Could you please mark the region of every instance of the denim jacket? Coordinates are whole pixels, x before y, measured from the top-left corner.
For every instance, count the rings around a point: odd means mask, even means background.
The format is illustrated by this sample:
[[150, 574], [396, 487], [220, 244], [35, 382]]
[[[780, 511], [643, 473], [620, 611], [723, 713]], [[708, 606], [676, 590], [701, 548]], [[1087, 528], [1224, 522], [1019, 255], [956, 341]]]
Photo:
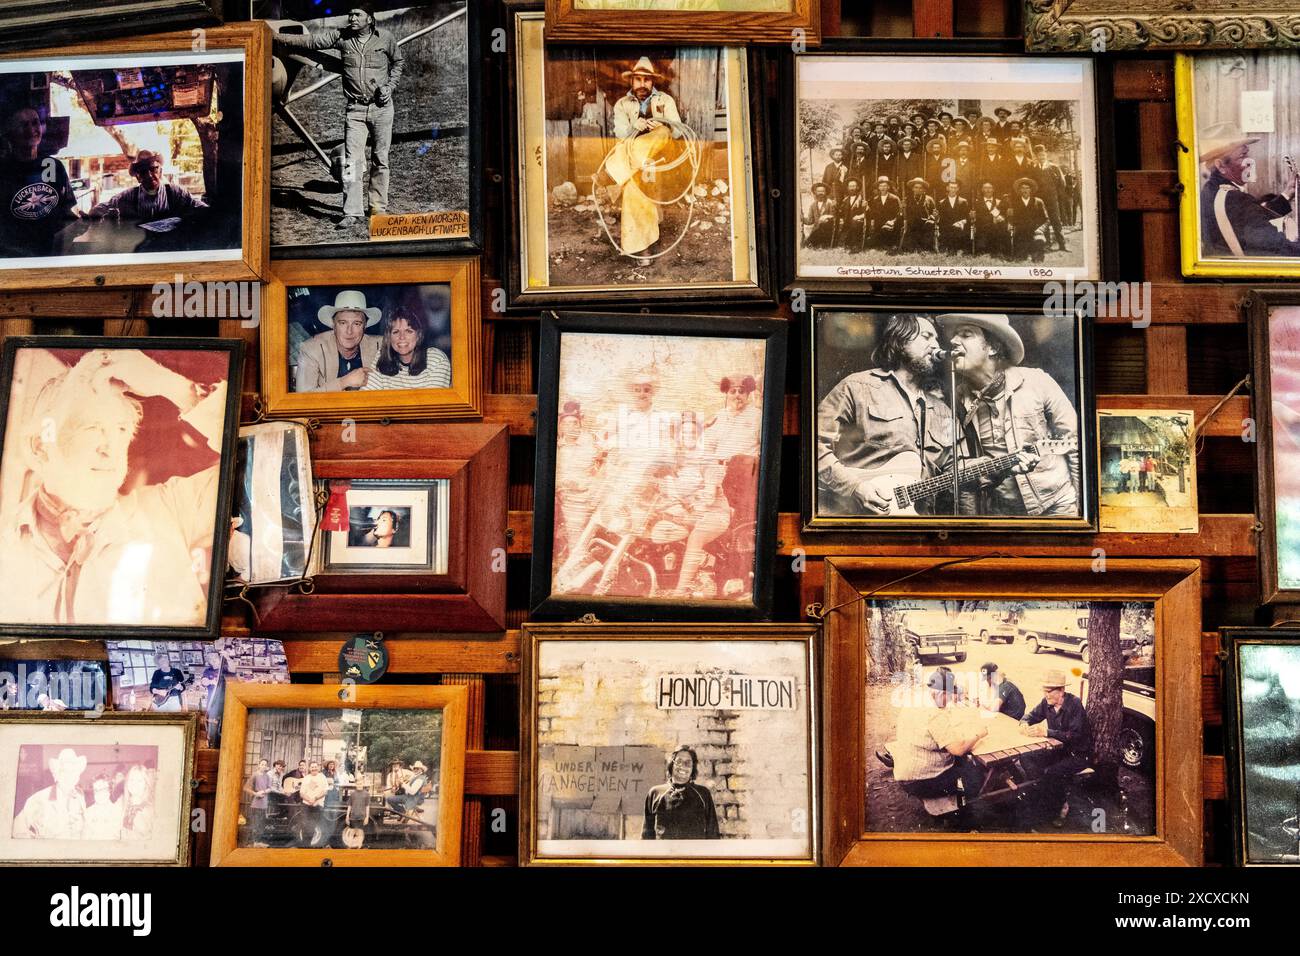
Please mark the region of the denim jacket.
[[377, 27], [363, 40], [353, 32], [330, 28], [301, 36], [277, 35], [275, 40], [288, 46], [315, 50], [334, 49], [340, 54], [342, 61], [342, 84], [348, 104], [368, 104], [377, 102], [376, 91], [382, 86], [388, 86], [393, 93], [403, 72], [403, 56], [393, 33]]

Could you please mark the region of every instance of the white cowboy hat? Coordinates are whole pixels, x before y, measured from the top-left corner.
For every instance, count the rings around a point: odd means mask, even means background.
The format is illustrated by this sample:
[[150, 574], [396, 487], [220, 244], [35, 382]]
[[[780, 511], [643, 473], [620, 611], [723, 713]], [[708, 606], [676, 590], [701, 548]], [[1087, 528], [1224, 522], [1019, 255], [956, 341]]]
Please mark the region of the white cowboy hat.
[[427, 770], [427, 768], [423, 762], [419, 760], [415, 760], [411, 767], [412, 770]]
[[367, 317], [366, 327], [368, 328], [379, 322], [382, 316], [382, 310], [377, 307], [368, 307], [364, 293], [356, 290], [345, 290], [337, 294], [334, 304], [322, 306], [318, 311], [318, 318], [320, 322], [328, 327], [333, 328], [334, 318], [338, 311], [356, 311], [364, 313]]
[[625, 81], [635, 75], [649, 76], [656, 79], [663, 79], [662, 74], [656, 72], [651, 62], [648, 57], [642, 55], [631, 69], [623, 71], [621, 75]]
[[54, 776], [58, 776], [63, 769], [75, 769], [78, 775], [84, 772], [88, 761], [86, 757], [77, 755], [71, 748], [63, 748], [55, 758], [49, 761], [49, 769]]
[[973, 313], [948, 313], [936, 316], [936, 321], [943, 326], [945, 332], [951, 335], [951, 330], [961, 325], [974, 325], [1006, 346], [1008, 353], [1005, 357], [1011, 365], [1019, 365], [1025, 354], [1024, 344], [1019, 335], [1011, 326], [1008, 315]]
[[1211, 163], [1242, 145], [1251, 145], [1260, 141], [1260, 137], [1248, 137], [1243, 135], [1238, 128], [1231, 123], [1219, 123], [1206, 128], [1200, 138], [1200, 163]]

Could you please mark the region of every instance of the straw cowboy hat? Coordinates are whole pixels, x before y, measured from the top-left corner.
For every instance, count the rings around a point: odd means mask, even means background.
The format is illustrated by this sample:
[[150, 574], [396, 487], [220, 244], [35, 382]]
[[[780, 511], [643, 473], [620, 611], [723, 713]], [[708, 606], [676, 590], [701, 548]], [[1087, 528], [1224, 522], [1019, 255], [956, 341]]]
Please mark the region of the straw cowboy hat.
[[141, 149], [129, 167], [129, 172], [133, 175], [139, 175], [144, 168], [155, 163], [161, 167], [163, 163], [162, 156], [152, 151], [145, 149]]
[[1037, 184], [1035, 180], [1029, 177], [1020, 177], [1014, 181], [1013, 185], [1018, 189], [1023, 184], [1028, 184], [1036, 194]]
[[951, 331], [962, 325], [973, 325], [981, 329], [987, 336], [991, 336], [1006, 347], [1007, 353], [1006, 357], [1011, 365], [1019, 365], [1025, 354], [1024, 345], [1019, 335], [1011, 326], [1007, 315], [975, 313], [947, 313], [936, 316], [936, 321], [943, 327], [945, 332], [951, 335]]
[[1241, 146], [1260, 142], [1260, 137], [1245, 137], [1236, 126], [1230, 123], [1220, 123], [1208, 127], [1200, 138], [1201, 145], [1200, 162], [1210, 164]]
[[649, 58], [645, 56], [641, 56], [634, 66], [629, 70], [622, 71], [622, 79], [627, 80], [636, 75], [644, 76], [648, 76], [655, 79], [662, 79], [663, 75], [656, 72]]
[[920, 183], [922, 189], [929, 189], [931, 185], [919, 176], [914, 176], [907, 181], [907, 185], [914, 186], [918, 183]]
[[428, 769], [423, 762], [419, 760], [415, 760], [411, 766], [412, 771], [423, 771]]
[[1044, 675], [1041, 685], [1042, 689], [1063, 688], [1066, 686], [1067, 680], [1064, 671], [1060, 670], [1050, 670]]
[[364, 292], [354, 290], [345, 290], [337, 294], [333, 305], [322, 306], [318, 311], [318, 320], [328, 327], [333, 328], [335, 315], [340, 311], [356, 311], [364, 313], [367, 317], [366, 327], [368, 328], [379, 322], [382, 316], [382, 310], [377, 307], [368, 307]]
[[63, 770], [74, 770], [79, 775], [85, 770], [88, 761], [86, 757], [77, 755], [71, 748], [63, 748], [56, 757], [49, 761], [49, 768], [52, 775], [58, 777]]

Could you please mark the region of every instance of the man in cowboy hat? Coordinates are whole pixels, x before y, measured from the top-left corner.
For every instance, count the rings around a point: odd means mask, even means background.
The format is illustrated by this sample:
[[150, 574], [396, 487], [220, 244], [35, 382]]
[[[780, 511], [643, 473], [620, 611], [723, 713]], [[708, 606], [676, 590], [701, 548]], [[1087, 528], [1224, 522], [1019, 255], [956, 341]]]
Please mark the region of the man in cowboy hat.
[[128, 168], [139, 184], [125, 190], [92, 208], [89, 214], [93, 219], [113, 217], [136, 222], [149, 222], [171, 217], [183, 216], [195, 210], [208, 208], [204, 201], [193, 196], [184, 188], [164, 181], [162, 156], [147, 149], [141, 149]]
[[[807, 209], [802, 212], [801, 221], [809, 229], [803, 239], [803, 245], [808, 248], [827, 248], [834, 245], [838, 228], [837, 217], [837, 203], [828, 195], [829, 189], [825, 182], [819, 181], [812, 184], [812, 201]], [[856, 178], [848, 180], [857, 183]]]
[[380, 216], [387, 212], [389, 181], [389, 155], [394, 117], [394, 94], [404, 68], [403, 55], [394, 34], [377, 26], [372, 5], [362, 2], [349, 7], [345, 29], [328, 28], [299, 36], [276, 33], [273, 42], [284, 46], [316, 50], [336, 50], [341, 58], [342, 88], [346, 104], [342, 179], [345, 193], [342, 217], [337, 222], [337, 229], [347, 230], [363, 223], [367, 207], [362, 195], [367, 171], [371, 174], [368, 197], [369, 213]]
[[1086, 711], [1079, 698], [1065, 690], [1066, 676], [1062, 670], [1054, 669], [1046, 674], [1042, 681], [1043, 699], [1020, 722], [1025, 735], [1054, 739], [1063, 746], [1050, 750], [1026, 755], [1021, 758], [1031, 776], [1039, 777], [1037, 792], [1040, 807], [1056, 826], [1062, 826], [1068, 814], [1067, 787], [1069, 779], [1090, 765], [1092, 740], [1090, 725]]
[[867, 201], [861, 193], [859, 180], [850, 177], [846, 185], [847, 192], [844, 198], [837, 206], [837, 230], [838, 244], [853, 252], [859, 252], [865, 247], [867, 208]]
[[897, 246], [901, 224], [902, 204], [899, 196], [892, 192], [890, 179], [886, 175], [876, 179], [877, 191], [868, 204], [867, 239], [867, 247], [892, 250]]
[[902, 235], [900, 243], [900, 253], [914, 252], [931, 253], [936, 252], [937, 232], [937, 210], [934, 199], [926, 194], [927, 182], [918, 176], [908, 182], [910, 192], [904, 204]]
[[1270, 194], [1258, 199], [1250, 195], [1246, 186], [1246, 166], [1250, 145], [1259, 142], [1259, 137], [1245, 137], [1228, 122], [1208, 127], [1200, 138], [1201, 148], [1200, 161], [1209, 175], [1201, 189], [1200, 204], [1202, 245], [1205, 254], [1223, 257], [1268, 256], [1300, 256], [1300, 241], [1289, 240], [1273, 221], [1290, 213], [1295, 196]]
[[[954, 368], [958, 377], [958, 407], [963, 419], [965, 441], [973, 456], [994, 458], [1019, 454], [1017, 465], [1004, 475], [983, 477], [973, 489], [962, 488], [962, 512], [983, 515], [1079, 515], [1078, 416], [1068, 397], [1051, 376], [1039, 369], [1019, 367], [1026, 350], [1008, 315], [981, 313], [946, 313], [936, 318], [949, 341]], [[1070, 440], [1074, 448], [1067, 456], [1040, 456], [1022, 451], [1025, 445], [1044, 439]]]
[[1007, 216], [1011, 234], [1011, 258], [1018, 261], [1029, 259], [1036, 263], [1044, 261], [1047, 242], [1038, 232], [1049, 225], [1050, 220], [1044, 202], [1036, 196], [1037, 180], [1027, 175], [1016, 179], [1013, 185], [1018, 194], [1009, 200]]
[[899, 149], [897, 155], [897, 179], [904, 182], [924, 174], [924, 155], [921, 149], [920, 141], [913, 135], [904, 135], [899, 142]]
[[830, 161], [826, 166], [820, 181], [826, 184], [831, 199], [837, 202], [842, 198], [845, 184], [848, 174], [848, 165], [844, 160], [844, 150], [839, 147], [833, 147], [830, 151]]
[[1000, 142], [994, 138], [985, 139], [981, 155], [977, 159], [977, 176], [982, 185], [985, 181], [993, 185], [994, 198], [1000, 201], [1008, 199], [1010, 191], [1010, 179], [1006, 160], [1002, 154]]
[[295, 392], [334, 391], [359, 388], [365, 384], [369, 373], [378, 362], [382, 341], [381, 335], [366, 335], [365, 331], [376, 326], [382, 317], [382, 309], [368, 306], [364, 292], [356, 290], [347, 290], [337, 293], [334, 304], [319, 307], [317, 318], [328, 329], [308, 339], [299, 346], [294, 387]]
[[946, 176], [951, 168], [943, 137], [935, 137], [926, 143], [923, 159], [923, 168], [919, 176], [926, 182], [928, 190], [936, 194], [942, 194]]
[[48, 769], [54, 781], [52, 785], [38, 791], [27, 798], [19, 814], [14, 818], [12, 837], [18, 839], [80, 839], [83, 834], [87, 802], [78, 783], [88, 763], [87, 757], [77, 755], [73, 749], [64, 747], [57, 756], [48, 761]]
[[1011, 114], [1011, 110], [1003, 106], [994, 109], [994, 114], [996, 118], [993, 131], [994, 135], [1000, 144], [1006, 141], [1010, 135], [1010, 125], [1008, 121]]
[[[654, 179], [653, 175], [646, 179], [645, 171], [656, 167], [666, 156], [669, 145], [680, 134], [673, 124], [682, 122], [673, 96], [655, 88], [655, 80], [664, 79], [646, 56], [641, 56], [631, 69], [622, 72], [623, 79], [629, 82], [629, 92], [614, 103], [613, 111], [613, 131], [618, 143], [605, 164], [605, 169], [621, 191], [620, 245], [622, 254], [632, 256], [647, 251], [659, 240], [662, 207], [650, 199], [642, 185]], [[646, 263], [649, 257], [639, 257]]]
[[420, 793], [428, 783], [427, 768], [423, 762], [417, 759], [411, 764], [410, 768], [398, 768], [394, 782], [394, 794], [386, 799], [390, 808], [407, 816], [424, 801]]

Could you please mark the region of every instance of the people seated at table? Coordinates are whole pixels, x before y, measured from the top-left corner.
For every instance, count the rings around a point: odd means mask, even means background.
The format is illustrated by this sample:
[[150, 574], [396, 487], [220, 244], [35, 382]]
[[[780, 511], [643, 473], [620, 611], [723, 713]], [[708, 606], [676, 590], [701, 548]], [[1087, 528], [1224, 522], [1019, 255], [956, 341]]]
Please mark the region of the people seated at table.
[[1091, 749], [1091, 728], [1084, 706], [1078, 697], [1065, 691], [1066, 677], [1061, 669], [1047, 672], [1042, 682], [1043, 698], [1035, 708], [1023, 717], [1021, 727], [1028, 736], [1051, 738], [1061, 743], [1060, 747], [1023, 756], [1022, 762], [1031, 777], [1039, 780], [1036, 792], [1040, 812], [1058, 827], [1063, 826], [1070, 809], [1066, 797], [1067, 784], [1072, 777], [1088, 767]]
[[196, 210], [208, 208], [206, 203], [182, 187], [165, 181], [162, 156], [147, 149], [141, 149], [128, 169], [136, 179], [138, 184], [93, 207], [89, 214], [91, 218], [99, 219], [119, 217], [123, 220], [134, 222], [150, 222], [173, 217], [181, 217]]
[[899, 716], [896, 739], [891, 745], [894, 777], [908, 794], [924, 799], [964, 792], [972, 796], [977, 793], [981, 784], [981, 772], [968, 755], [989, 732], [985, 721], [971, 722], [967, 716], [956, 713], [958, 697], [956, 676], [949, 668], [941, 666], [932, 673], [926, 683], [921, 706], [902, 708]]
[[984, 710], [1003, 714], [1018, 722], [1024, 715], [1026, 705], [1023, 695], [1017, 686], [1005, 677], [995, 662], [987, 662], [980, 667], [979, 704]]

